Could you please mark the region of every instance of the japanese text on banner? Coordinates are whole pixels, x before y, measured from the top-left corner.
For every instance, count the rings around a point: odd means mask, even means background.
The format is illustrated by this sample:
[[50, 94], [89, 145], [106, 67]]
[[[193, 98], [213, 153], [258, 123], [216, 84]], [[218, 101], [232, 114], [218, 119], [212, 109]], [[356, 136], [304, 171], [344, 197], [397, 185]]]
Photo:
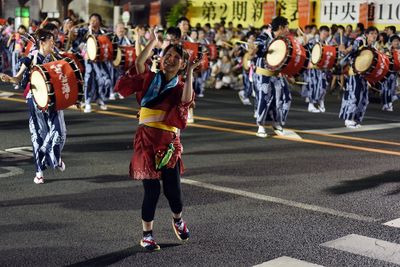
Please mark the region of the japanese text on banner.
[[321, 23], [337, 23], [341, 24], [346, 23], [357, 23], [359, 19], [360, 13], [360, 1], [349, 0], [345, 1], [339, 0], [321, 0]]
[[227, 22], [232, 21], [234, 25], [241, 24], [246, 27], [249, 26], [261, 27], [263, 25], [264, 17], [263, 1], [259, 0], [235, 0], [231, 1], [221, 0], [191, 0], [187, 16], [189, 17], [192, 25], [199, 23], [203, 25], [206, 23], [217, 23], [223, 20]]

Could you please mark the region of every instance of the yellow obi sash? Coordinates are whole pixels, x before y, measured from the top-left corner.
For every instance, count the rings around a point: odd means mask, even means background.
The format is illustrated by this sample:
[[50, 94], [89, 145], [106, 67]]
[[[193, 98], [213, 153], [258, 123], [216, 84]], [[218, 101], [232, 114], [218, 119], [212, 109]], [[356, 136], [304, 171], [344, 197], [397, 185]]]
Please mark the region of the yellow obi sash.
[[277, 76], [277, 73], [267, 69], [263, 68], [257, 67], [255, 73], [261, 75], [269, 77], [272, 76]]
[[354, 71], [352, 67], [350, 67], [349, 70], [348, 75], [350, 76], [354, 76], [355, 75]]
[[162, 110], [151, 109], [145, 107], [141, 107], [139, 115], [139, 125], [145, 125], [151, 127], [168, 131], [176, 133], [178, 133], [178, 128], [163, 123], [164, 118], [165, 120], [166, 112]]

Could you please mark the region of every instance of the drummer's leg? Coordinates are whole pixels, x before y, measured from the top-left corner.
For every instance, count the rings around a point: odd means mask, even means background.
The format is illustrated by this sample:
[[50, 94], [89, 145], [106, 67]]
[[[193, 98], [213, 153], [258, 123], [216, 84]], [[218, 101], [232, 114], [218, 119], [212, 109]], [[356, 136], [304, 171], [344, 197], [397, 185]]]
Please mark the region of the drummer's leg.
[[33, 156], [36, 175], [35, 174], [34, 182], [38, 184], [44, 183], [44, 177], [43, 172], [46, 168], [44, 161], [45, 155], [41, 149], [45, 137], [42, 135], [46, 133], [47, 125], [44, 119], [43, 114], [40, 110], [37, 109], [32, 98], [28, 98], [27, 100], [29, 111], [29, 128], [31, 135], [31, 139], [33, 151]]

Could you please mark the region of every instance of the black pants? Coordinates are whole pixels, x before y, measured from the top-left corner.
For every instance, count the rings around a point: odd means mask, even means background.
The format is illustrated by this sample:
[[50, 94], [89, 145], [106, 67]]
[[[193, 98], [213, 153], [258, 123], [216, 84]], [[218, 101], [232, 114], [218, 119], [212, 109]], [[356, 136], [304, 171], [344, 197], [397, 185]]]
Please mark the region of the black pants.
[[[180, 179], [180, 163], [179, 160], [176, 164], [175, 168], [171, 168], [162, 170], [161, 178], [163, 187], [163, 191], [169, 203], [172, 212], [177, 214], [181, 212], [183, 207], [182, 200], [181, 186]], [[153, 221], [157, 204], [159, 198], [161, 187], [159, 179], [152, 180], [148, 179], [143, 181], [144, 191], [144, 197], [142, 207], [142, 218], [145, 222], [149, 222]]]

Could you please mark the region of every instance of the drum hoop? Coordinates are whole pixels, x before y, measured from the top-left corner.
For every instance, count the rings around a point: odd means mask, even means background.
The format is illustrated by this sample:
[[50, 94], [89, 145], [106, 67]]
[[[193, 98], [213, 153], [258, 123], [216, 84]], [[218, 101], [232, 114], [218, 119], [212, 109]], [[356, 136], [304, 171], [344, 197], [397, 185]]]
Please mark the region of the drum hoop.
[[[44, 107], [43, 108], [38, 106], [38, 108], [44, 111], [53, 106], [55, 102], [54, 99], [54, 90], [53, 85], [49, 82], [51, 78], [47, 70], [46, 70], [40, 65], [34, 65], [32, 68], [32, 69], [31, 73], [36, 70], [39, 71], [42, 76], [46, 78], [46, 83], [45, 81], [47, 91], [48, 99], [46, 106]], [[31, 87], [31, 92], [34, 98], [34, 95]], [[51, 99], [53, 101], [50, 101], [50, 97]]]
[[354, 60], [352, 66], [354, 70], [361, 75], [367, 76], [371, 74], [373, 70], [374, 70], [377, 63], [377, 52], [373, 49], [368, 47], [364, 47], [358, 52], [356, 58], [360, 55], [362, 51], [366, 50], [370, 50], [373, 54], [373, 58], [371, 64], [368, 69], [363, 72], [358, 72], [358, 71], [355, 67], [355, 61], [357, 60]]
[[[284, 44], [289, 44], [287, 47], [284, 58], [283, 59], [280, 63], [275, 66], [270, 66], [267, 60], [265, 60], [266, 62], [267, 67], [273, 70], [281, 69], [286, 67], [291, 58], [291, 53], [289, 54], [289, 50], [292, 52], [293, 47], [292, 46], [291, 42], [287, 42], [289, 38], [285, 37], [277, 37], [274, 41], [278, 40], [282, 40], [286, 43]], [[272, 43], [273, 42], [269, 43], [272, 44]]]
[[311, 61], [313, 65], [318, 65], [322, 59], [322, 56], [323, 48], [322, 44], [318, 42], [318, 43], [315, 44], [311, 50], [311, 56], [312, 54], [313, 51], [312, 51], [316, 45], [318, 45], [322, 48], [320, 48], [319, 58], [318, 62], [314, 63], [311, 57]]
[[66, 59], [62, 59], [65, 61], [70, 65], [74, 72], [76, 79], [77, 77], [78, 83], [78, 97], [77, 102], [81, 101], [83, 97], [84, 93], [83, 85], [84, 83], [83, 76], [78, 66], [73, 59], [69, 58], [64, 58]]
[[93, 34], [90, 34], [87, 39], [89, 39], [89, 37], [93, 37], [93, 38], [96, 42], [97, 49], [96, 50], [96, 58], [93, 60], [91, 60], [89, 61], [96, 62], [99, 60], [100, 50], [100, 45], [98, 41], [97, 36]]

